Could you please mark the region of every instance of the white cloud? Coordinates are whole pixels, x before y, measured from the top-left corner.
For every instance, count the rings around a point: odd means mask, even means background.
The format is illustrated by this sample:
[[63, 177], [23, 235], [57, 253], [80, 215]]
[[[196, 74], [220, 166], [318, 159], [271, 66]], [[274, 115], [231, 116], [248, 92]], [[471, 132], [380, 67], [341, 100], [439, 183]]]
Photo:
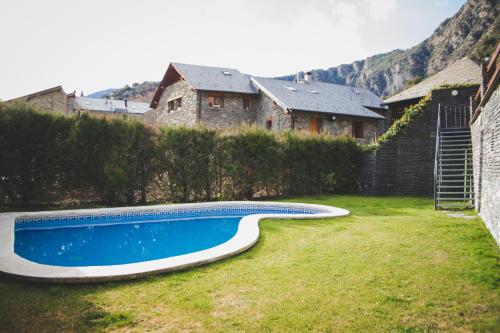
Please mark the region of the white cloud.
[[396, 0], [367, 0], [368, 6], [368, 10], [371, 17], [376, 20], [385, 20], [389, 19], [389, 16], [394, 10], [396, 8], [397, 2]]

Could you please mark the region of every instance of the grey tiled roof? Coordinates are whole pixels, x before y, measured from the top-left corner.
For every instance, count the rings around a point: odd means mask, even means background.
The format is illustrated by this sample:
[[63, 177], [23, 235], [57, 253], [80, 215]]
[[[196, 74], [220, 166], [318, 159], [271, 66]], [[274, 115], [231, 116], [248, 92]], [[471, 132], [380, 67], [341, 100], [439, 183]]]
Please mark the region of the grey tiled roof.
[[125, 108], [125, 103], [123, 100], [101, 99], [85, 97], [75, 97], [75, 103], [74, 108], [78, 110], [85, 110], [101, 112], [120, 112], [125, 113], [140, 114], [145, 113], [150, 110], [149, 103], [145, 103], [132, 101], [127, 101], [127, 108]]
[[213, 91], [230, 92], [241, 93], [256, 94], [257, 90], [250, 84], [250, 76], [242, 73], [235, 69], [194, 65], [178, 63], [171, 63], [174, 67], [186, 80], [194, 89], [198, 90]]
[[267, 78], [252, 78], [252, 82], [267, 95], [276, 101], [276, 103], [283, 107], [294, 110], [310, 111], [352, 116], [384, 119], [384, 117], [368, 109], [368, 107], [372, 108], [383, 109], [384, 105], [383, 100], [368, 90], [364, 89], [315, 81], [301, 83]]
[[481, 79], [480, 67], [472, 60], [466, 57], [465, 57], [448, 66], [441, 71], [425, 79], [411, 87], [385, 100], [386, 103], [391, 103], [422, 97], [428, 94], [432, 90], [444, 84], [468, 83], [479, 84]]

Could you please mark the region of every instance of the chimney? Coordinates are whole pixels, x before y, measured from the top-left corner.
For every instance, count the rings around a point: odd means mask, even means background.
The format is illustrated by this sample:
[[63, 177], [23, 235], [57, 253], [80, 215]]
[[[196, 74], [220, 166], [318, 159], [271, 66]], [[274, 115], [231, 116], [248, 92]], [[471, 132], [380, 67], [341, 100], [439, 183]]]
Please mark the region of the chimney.
[[300, 72], [297, 72], [296, 75], [295, 82], [299, 83], [301, 81], [300, 76]]
[[306, 72], [304, 75], [304, 81], [307, 82], [311, 82], [313, 80], [312, 76], [312, 72], [308, 71], [310, 72]]
[[124, 99], [125, 107], [126, 109], [128, 107], [128, 103], [127, 99]]

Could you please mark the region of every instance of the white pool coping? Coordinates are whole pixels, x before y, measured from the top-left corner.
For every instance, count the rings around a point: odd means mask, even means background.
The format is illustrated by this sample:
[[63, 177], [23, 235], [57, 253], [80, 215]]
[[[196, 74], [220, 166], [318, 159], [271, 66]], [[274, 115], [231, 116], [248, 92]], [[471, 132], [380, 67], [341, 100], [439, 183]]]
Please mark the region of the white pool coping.
[[[23, 279], [48, 282], [91, 282], [130, 279], [149, 274], [176, 271], [217, 261], [240, 253], [250, 248], [257, 242], [259, 235], [259, 221], [263, 219], [322, 219], [349, 215], [349, 210], [323, 205], [296, 203], [246, 201], [232, 201], [228, 202], [217, 202], [129, 207], [55, 211], [0, 213], [0, 272], [12, 276]], [[326, 213], [306, 214], [254, 214], [243, 217], [240, 222], [236, 233], [232, 238], [221, 244], [211, 248], [191, 253], [167, 258], [136, 263], [118, 265], [70, 267], [46, 265], [33, 262], [18, 255], [14, 252], [15, 222], [17, 218], [67, 216], [89, 214], [116, 213], [158, 209], [165, 210], [185, 208], [239, 207], [245, 205], [257, 205], [320, 209]]]

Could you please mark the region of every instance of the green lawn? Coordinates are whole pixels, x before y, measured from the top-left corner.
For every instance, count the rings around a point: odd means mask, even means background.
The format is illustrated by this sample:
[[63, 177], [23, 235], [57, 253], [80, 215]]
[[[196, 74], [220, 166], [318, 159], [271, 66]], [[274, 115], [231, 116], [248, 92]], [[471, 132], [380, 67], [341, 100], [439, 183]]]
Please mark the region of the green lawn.
[[477, 331], [492, 332], [500, 328], [499, 250], [480, 219], [468, 220], [448, 217], [445, 212], [434, 212], [432, 199], [400, 197], [324, 196], [292, 199], [288, 201], [320, 203], [350, 209], [352, 216], [335, 219], [294, 221], [261, 221], [261, 237], [256, 246], [241, 255], [213, 264], [181, 272], [127, 282], [85, 285], [43, 285], [0, 279], [0, 332], [115, 331], [275, 332], [430, 332], [439, 331], [460, 332]]

